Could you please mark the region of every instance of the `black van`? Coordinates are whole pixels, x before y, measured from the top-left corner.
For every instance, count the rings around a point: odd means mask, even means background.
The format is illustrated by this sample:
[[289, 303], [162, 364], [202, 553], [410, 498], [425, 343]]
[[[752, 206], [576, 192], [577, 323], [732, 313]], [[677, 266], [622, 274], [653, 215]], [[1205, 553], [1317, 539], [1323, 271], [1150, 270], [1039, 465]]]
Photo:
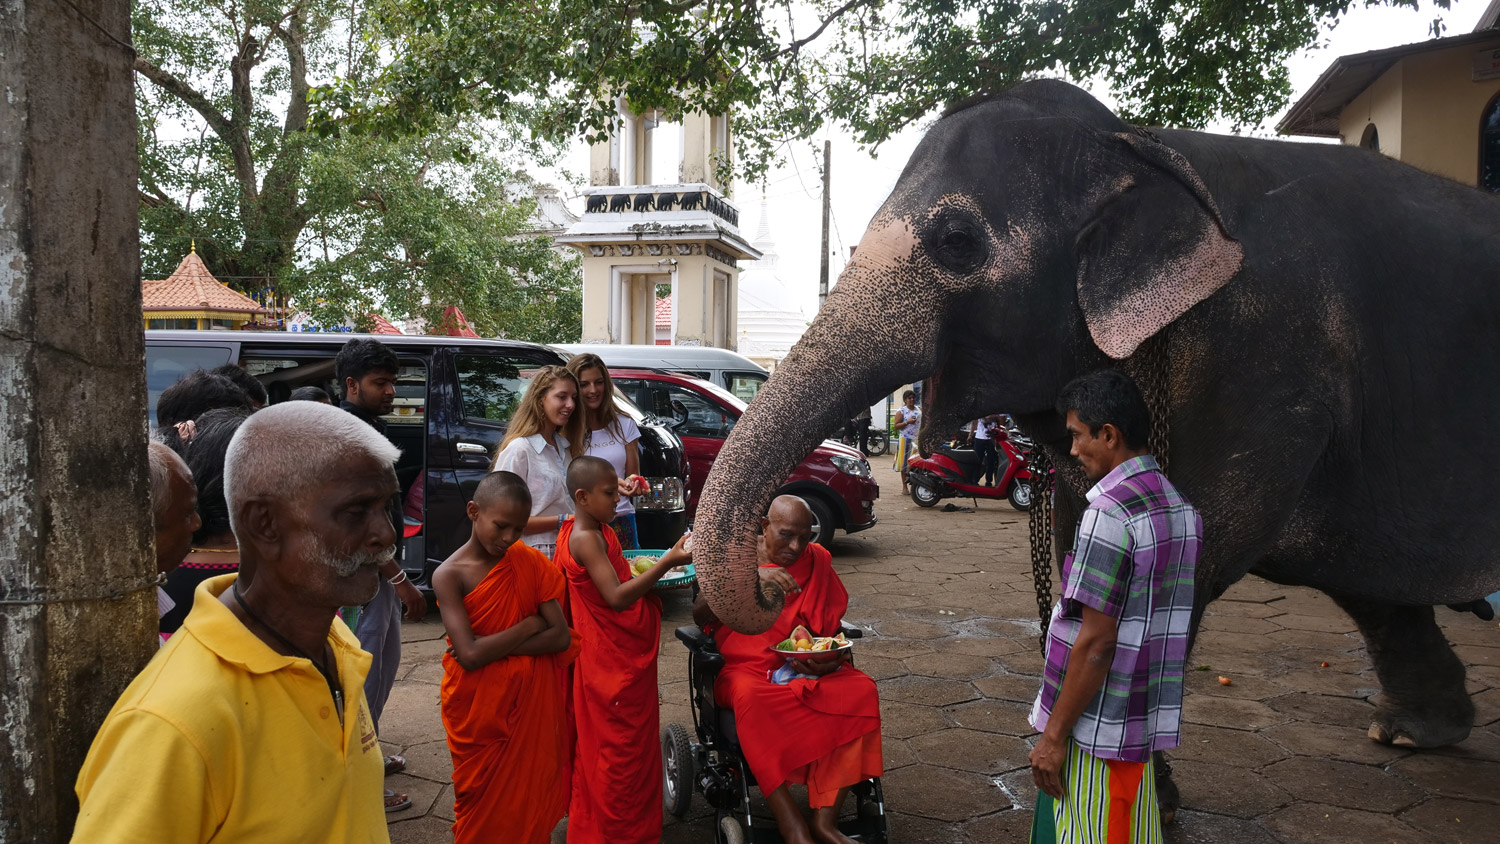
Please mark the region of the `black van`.
[[[534, 371], [540, 366], [567, 362], [558, 352], [541, 345], [511, 341], [396, 335], [369, 335], [394, 349], [400, 362], [394, 407], [385, 418], [388, 438], [403, 450], [397, 469], [407, 516], [405, 566], [412, 579], [425, 587], [433, 569], [470, 537], [465, 507], [480, 479], [487, 473], [513, 411]], [[161, 391], [195, 369], [236, 362], [266, 385], [270, 403], [284, 402], [294, 388], [310, 385], [324, 387], [337, 402], [344, 394], [334, 375], [334, 357], [345, 342], [358, 335], [342, 333], [255, 332], [147, 330], [146, 334], [146, 373], [151, 423]], [[639, 538], [643, 547], [669, 548], [684, 531], [688, 466], [680, 438], [620, 396], [618, 406], [640, 426], [640, 468], [652, 485], [652, 493], [636, 498]]]

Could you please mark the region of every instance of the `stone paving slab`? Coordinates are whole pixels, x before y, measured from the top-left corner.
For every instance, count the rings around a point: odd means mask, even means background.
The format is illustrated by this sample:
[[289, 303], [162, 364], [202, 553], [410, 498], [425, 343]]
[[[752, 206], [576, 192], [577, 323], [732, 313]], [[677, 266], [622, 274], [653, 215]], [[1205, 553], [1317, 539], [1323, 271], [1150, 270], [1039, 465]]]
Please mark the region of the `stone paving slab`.
[[[1439, 608], [1437, 616], [1467, 667], [1479, 725], [1466, 743], [1432, 752], [1378, 746], [1364, 736], [1379, 687], [1352, 621], [1320, 593], [1247, 578], [1210, 607], [1189, 666], [1183, 746], [1170, 754], [1185, 804], [1166, 836], [1170, 844], [1354, 844], [1500, 841], [1500, 626]], [[877, 468], [883, 493], [876, 528], [836, 540], [831, 551], [851, 596], [848, 620], [866, 631], [855, 658], [881, 687], [887, 804], [894, 842], [981, 844], [1027, 841], [1034, 795], [1026, 758], [1035, 735], [1025, 721], [1042, 670], [1025, 519], [1003, 502], [979, 502], [974, 513], [922, 509], [900, 496], [897, 476]], [[424, 623], [403, 627], [403, 671], [382, 719], [387, 749], [404, 753], [411, 765], [390, 784], [412, 794], [416, 808], [390, 816], [393, 844], [451, 841], [452, 804], [451, 769], [438, 712], [443, 630], [434, 611]], [[685, 652], [671, 630], [690, 621], [687, 592], [666, 595], [659, 674], [662, 723], [690, 723]], [[714, 815], [699, 797], [685, 821], [668, 817], [663, 842], [714, 842]]]

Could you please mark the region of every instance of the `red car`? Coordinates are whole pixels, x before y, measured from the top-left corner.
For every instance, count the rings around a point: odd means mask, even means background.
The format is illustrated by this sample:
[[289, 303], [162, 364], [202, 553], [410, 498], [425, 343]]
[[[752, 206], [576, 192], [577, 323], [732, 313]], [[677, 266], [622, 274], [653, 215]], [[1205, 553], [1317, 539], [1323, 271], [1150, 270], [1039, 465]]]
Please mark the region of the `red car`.
[[[723, 444], [747, 405], [733, 394], [703, 379], [651, 370], [611, 368], [610, 375], [619, 390], [682, 439], [690, 467], [687, 518], [692, 521], [704, 483]], [[794, 494], [806, 501], [815, 516], [814, 541], [826, 546], [840, 527], [850, 534], [876, 525], [874, 504], [880, 493], [867, 460], [858, 450], [827, 439], [800, 463], [776, 494]]]

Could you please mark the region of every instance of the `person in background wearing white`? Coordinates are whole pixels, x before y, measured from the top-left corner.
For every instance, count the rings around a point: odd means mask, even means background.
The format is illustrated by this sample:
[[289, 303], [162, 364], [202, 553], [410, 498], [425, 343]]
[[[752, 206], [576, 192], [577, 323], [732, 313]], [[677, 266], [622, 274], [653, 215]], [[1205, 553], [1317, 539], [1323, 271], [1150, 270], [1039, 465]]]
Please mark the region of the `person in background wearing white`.
[[511, 421], [490, 471], [511, 471], [524, 479], [533, 496], [531, 514], [522, 537], [523, 543], [551, 557], [555, 554], [558, 531], [565, 519], [573, 514], [572, 498], [567, 489], [566, 478], [567, 467], [574, 457], [584, 454], [584, 414], [578, 412], [579, 381], [564, 366], [548, 365], [537, 369]]
[[994, 429], [997, 424], [992, 417], [984, 417], [974, 421], [970, 428], [969, 443], [980, 460], [980, 477], [975, 480], [981, 480], [984, 486], [995, 486], [998, 466], [994, 438]]
[[619, 480], [620, 499], [615, 520], [611, 524], [624, 550], [640, 549], [636, 525], [635, 508], [630, 497], [649, 491], [649, 482], [639, 475], [639, 429], [633, 420], [619, 411], [616, 405], [614, 386], [607, 367], [597, 354], [583, 353], [573, 356], [566, 368], [577, 378], [585, 420], [585, 454], [603, 458], [612, 465]]
[[901, 475], [903, 485], [902, 494], [906, 496], [910, 492], [908, 482], [908, 460], [914, 452], [920, 427], [921, 410], [916, 403], [916, 393], [912, 390], [906, 390], [903, 394], [903, 407], [896, 410], [895, 425], [900, 434], [897, 451], [897, 467]]

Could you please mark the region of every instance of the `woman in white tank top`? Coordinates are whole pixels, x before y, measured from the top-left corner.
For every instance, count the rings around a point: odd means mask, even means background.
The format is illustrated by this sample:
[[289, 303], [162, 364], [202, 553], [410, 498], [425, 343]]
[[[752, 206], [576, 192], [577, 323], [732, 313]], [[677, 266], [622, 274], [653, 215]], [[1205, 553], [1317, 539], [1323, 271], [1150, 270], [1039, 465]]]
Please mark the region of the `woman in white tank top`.
[[621, 497], [613, 527], [624, 550], [639, 549], [635, 512], [631, 496], [645, 493], [648, 482], [639, 476], [639, 429], [633, 420], [619, 412], [616, 406], [614, 387], [607, 367], [596, 354], [582, 353], [573, 357], [566, 366], [579, 382], [581, 408], [585, 417], [585, 454], [607, 460], [614, 468], [620, 480]]

